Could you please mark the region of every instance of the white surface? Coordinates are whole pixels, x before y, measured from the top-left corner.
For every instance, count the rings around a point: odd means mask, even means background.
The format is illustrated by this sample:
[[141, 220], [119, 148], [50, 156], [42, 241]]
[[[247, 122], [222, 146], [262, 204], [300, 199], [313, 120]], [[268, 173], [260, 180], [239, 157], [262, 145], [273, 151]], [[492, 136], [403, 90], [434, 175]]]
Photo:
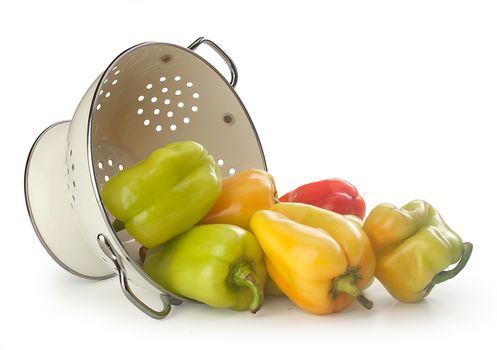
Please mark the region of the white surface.
[[[442, 346], [455, 349], [494, 341], [497, 308], [492, 299], [496, 285], [495, 264], [497, 240], [495, 232], [496, 161], [497, 63], [497, 4], [488, 1], [338, 2], [325, 6], [310, 1], [281, 5], [266, 2], [234, 2], [100, 1], [88, 2], [21, 1], [1, 4], [2, 57], [0, 66], [3, 125], [0, 130], [3, 194], [1, 204], [4, 245], [0, 257], [2, 278], [0, 349], [18, 349], [26, 346], [58, 349], [120, 346], [129, 350], [192, 345], [210, 348], [258, 348], [262, 346], [335, 348], [339, 346], [416, 349]], [[70, 118], [87, 87], [116, 55], [133, 44], [150, 40], [167, 41], [186, 46], [201, 34], [213, 38], [232, 56], [239, 68], [240, 78], [237, 90], [253, 118], [265, 150], [269, 167], [282, 194], [302, 183], [329, 177], [343, 177], [356, 185], [367, 201], [368, 210], [385, 200], [401, 205], [414, 198], [424, 198], [437, 207], [450, 225], [475, 247], [472, 259], [460, 276], [435, 289], [425, 302], [414, 305], [397, 304], [377, 283], [367, 293], [376, 303], [371, 313], [354, 306], [341, 314], [319, 317], [305, 314], [284, 300], [269, 300], [258, 315], [211, 309], [205, 306], [190, 304], [174, 309], [170, 318], [159, 322], [145, 317], [122, 296], [116, 279], [96, 283], [75, 278], [55, 264], [37, 240], [26, 213], [22, 190], [24, 163], [32, 142], [45, 127], [56, 121]]]
[[27, 188], [31, 212], [39, 234], [41, 235], [40, 239], [57, 259], [61, 266], [83, 276], [88, 276], [96, 278], [101, 278], [109, 275], [114, 272], [112, 268], [106, 265], [88, 245], [75, 217], [66, 187], [67, 179], [65, 158], [68, 132], [70, 123], [64, 122], [52, 126], [40, 136], [31, 154], [27, 176]]

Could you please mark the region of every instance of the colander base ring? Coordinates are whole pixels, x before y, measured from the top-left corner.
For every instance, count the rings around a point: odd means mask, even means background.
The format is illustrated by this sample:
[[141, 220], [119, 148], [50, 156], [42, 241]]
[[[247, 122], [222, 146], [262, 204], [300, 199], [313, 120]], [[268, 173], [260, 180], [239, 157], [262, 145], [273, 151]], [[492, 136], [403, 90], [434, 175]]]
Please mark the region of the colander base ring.
[[66, 188], [67, 181], [66, 176], [65, 155], [67, 135], [70, 124], [69, 120], [53, 124], [41, 133], [34, 143], [29, 154], [26, 165], [24, 182], [26, 203], [29, 215], [34, 229], [42, 245], [53, 259], [64, 269], [82, 278], [102, 280], [114, 276], [114, 271], [89, 248], [74, 215], [68, 196]]

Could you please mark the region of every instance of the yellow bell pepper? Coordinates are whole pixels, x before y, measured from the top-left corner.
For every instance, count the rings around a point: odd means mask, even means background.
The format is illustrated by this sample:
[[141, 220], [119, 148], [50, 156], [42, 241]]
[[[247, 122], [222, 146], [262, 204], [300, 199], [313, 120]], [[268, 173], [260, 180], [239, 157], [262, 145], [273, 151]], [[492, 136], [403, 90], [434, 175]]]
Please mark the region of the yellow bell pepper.
[[358, 223], [358, 218], [351, 219], [336, 213], [310, 205], [298, 203], [279, 203], [266, 210], [257, 211], [251, 219], [250, 226], [264, 251], [267, 270], [273, 281], [294, 303], [307, 312], [320, 315], [338, 312], [346, 308], [356, 299], [369, 310], [373, 303], [361, 294], [361, 290], [369, 284], [373, 277], [375, 268], [375, 256], [370, 242]]
[[275, 204], [277, 196], [276, 187], [272, 175], [265, 171], [257, 169], [247, 169], [231, 177], [223, 178], [221, 194], [214, 205], [205, 217], [201, 220], [200, 224], [228, 224], [235, 225], [250, 230], [250, 219], [257, 210], [268, 209]]
[[[434, 286], [455, 276], [464, 268], [472, 252], [472, 244], [468, 242], [464, 243], [458, 235], [445, 223], [440, 215], [428, 202], [417, 200], [409, 203], [399, 209], [390, 204], [383, 204], [375, 207], [367, 218], [363, 227], [374, 248], [377, 258], [376, 276], [393, 297], [404, 302], [416, 302], [428, 295]], [[459, 264], [451, 271], [444, 271], [448, 266], [455, 263]]]

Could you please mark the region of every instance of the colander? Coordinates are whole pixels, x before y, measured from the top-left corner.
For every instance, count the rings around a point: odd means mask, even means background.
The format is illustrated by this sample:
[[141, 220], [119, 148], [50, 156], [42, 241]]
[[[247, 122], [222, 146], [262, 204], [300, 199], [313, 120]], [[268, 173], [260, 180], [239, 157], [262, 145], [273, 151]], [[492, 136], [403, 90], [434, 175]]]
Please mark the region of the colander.
[[[247, 168], [267, 169], [264, 154], [255, 128], [246, 109], [234, 90], [238, 77], [236, 66], [227, 54], [211, 40], [201, 37], [186, 48], [169, 43], [149, 42], [136, 45], [119, 54], [90, 87], [81, 100], [71, 121], [62, 121], [49, 126], [35, 141], [28, 156], [25, 173], [25, 195], [28, 212], [35, 231], [41, 243], [56, 262], [66, 270], [80, 277], [99, 280], [118, 275], [121, 288], [124, 294], [134, 305], [153, 318], [163, 318], [171, 311], [171, 305], [179, 305], [185, 300], [163, 289], [144, 273], [139, 255], [140, 245], [126, 231], [114, 232], [111, 223], [115, 220], [102, 203], [100, 192], [104, 184], [115, 174], [145, 158], [155, 149], [175, 141], [195, 141], [203, 145], [216, 160], [225, 177]], [[193, 51], [202, 44], [210, 46], [228, 65], [231, 75], [230, 83], [206, 60]], [[156, 294], [161, 306], [154, 308], [138, 297], [132, 286], [140, 287]]]

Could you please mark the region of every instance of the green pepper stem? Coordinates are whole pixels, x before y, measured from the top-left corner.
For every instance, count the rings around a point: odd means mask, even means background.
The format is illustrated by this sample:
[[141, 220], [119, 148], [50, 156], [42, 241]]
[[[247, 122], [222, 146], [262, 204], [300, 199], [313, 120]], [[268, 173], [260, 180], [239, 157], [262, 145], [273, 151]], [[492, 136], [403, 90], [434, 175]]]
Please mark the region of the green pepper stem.
[[121, 231], [125, 229], [125, 223], [117, 219], [115, 219], [115, 220], [112, 224], [113, 229], [117, 232]]
[[260, 309], [263, 303], [264, 298], [263, 289], [254, 273], [247, 262], [240, 262], [236, 267], [233, 272], [232, 277], [232, 283], [236, 286], [241, 287], [245, 287], [249, 288], [252, 293], [253, 297], [252, 301], [249, 307], [250, 312], [254, 314]]
[[441, 272], [435, 275], [431, 282], [426, 286], [425, 291], [425, 295], [428, 295], [434, 287], [434, 286], [438, 284], [446, 281], [456, 276], [466, 265], [472, 253], [473, 247], [472, 243], [468, 242], [464, 242], [462, 248], [462, 252], [461, 257], [459, 261], [455, 267], [451, 270]]
[[361, 278], [358, 274], [358, 270], [355, 268], [351, 268], [344, 274], [334, 279], [331, 290], [331, 294], [334, 299], [336, 299], [339, 293], [346, 293], [357, 300], [362, 306], [369, 310], [373, 307], [373, 302], [364, 296], [355, 283]]

